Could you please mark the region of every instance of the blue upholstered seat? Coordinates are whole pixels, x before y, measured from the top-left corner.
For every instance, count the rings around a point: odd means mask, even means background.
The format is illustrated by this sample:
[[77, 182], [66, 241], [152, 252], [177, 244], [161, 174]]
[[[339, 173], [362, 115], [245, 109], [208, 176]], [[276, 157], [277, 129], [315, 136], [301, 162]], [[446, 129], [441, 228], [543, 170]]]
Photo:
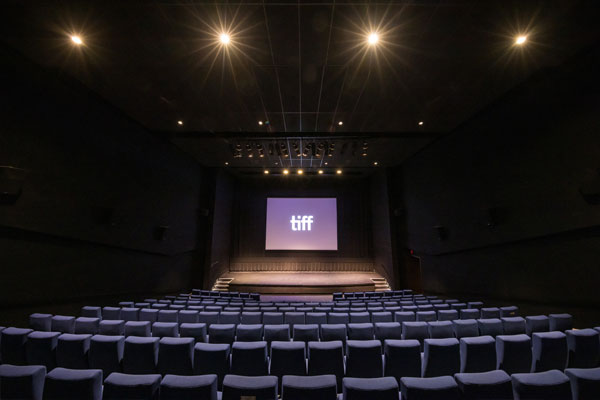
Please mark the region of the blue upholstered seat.
[[548, 314], [549, 324], [549, 331], [559, 331], [563, 332], [567, 330], [571, 330], [573, 327], [573, 317], [569, 314], [564, 313], [560, 314]]
[[278, 379], [274, 376], [268, 376], [252, 377], [233, 375], [227, 375], [223, 382], [222, 400], [239, 400], [242, 396], [255, 398], [255, 400], [270, 400], [277, 399], [278, 393]]
[[29, 316], [29, 327], [36, 331], [51, 331], [52, 319], [52, 314], [34, 313]]
[[58, 367], [49, 372], [46, 376], [44, 387], [44, 400], [101, 400], [102, 396], [102, 379], [103, 375], [101, 370], [93, 369], [69, 369]]
[[395, 377], [399, 383], [401, 377], [421, 377], [421, 361], [420, 344], [418, 340], [391, 340], [389, 339], [384, 341], [384, 352], [385, 366], [384, 375]]
[[460, 354], [459, 341], [453, 337], [446, 339], [425, 339], [423, 361], [423, 377], [434, 377], [448, 375], [452, 375], [460, 371]]
[[490, 371], [496, 369], [496, 343], [494, 338], [490, 336], [480, 336], [478, 337], [468, 337], [460, 339], [460, 352], [461, 364], [460, 373], [473, 373]]
[[159, 342], [159, 348], [157, 368], [158, 372], [163, 375], [167, 374], [184, 375], [192, 375], [193, 369], [193, 364], [194, 348], [195, 342], [193, 338], [182, 338], [162, 337]]
[[115, 336], [95, 335], [90, 339], [89, 360], [89, 367], [93, 369], [102, 369], [104, 376], [108, 376], [113, 372], [121, 372], [121, 363], [123, 358], [125, 338], [124, 336]]
[[518, 335], [500, 335], [496, 337], [496, 347], [497, 369], [503, 370], [509, 374], [518, 373], [525, 373], [530, 372], [532, 362], [531, 343], [531, 339], [528, 335], [520, 334]]
[[336, 376], [338, 388], [341, 388], [342, 380], [345, 371], [344, 366], [343, 344], [342, 341], [324, 341], [320, 342], [309, 342], [308, 349], [308, 375], [314, 376], [331, 374]]
[[595, 329], [582, 329], [580, 330], [566, 330], [565, 333], [567, 337], [568, 355], [568, 368], [594, 368], [600, 365], [600, 335]]
[[100, 321], [98, 333], [104, 335], [115, 335], [120, 336], [124, 335], [124, 328], [125, 322], [122, 320], [114, 320], [104, 319]]
[[281, 384], [282, 388], [282, 400], [337, 400], [337, 385], [335, 375], [304, 376], [287, 375], [283, 377]]
[[245, 342], [263, 341], [263, 331], [264, 329], [262, 324], [240, 324], [236, 326], [236, 341]]
[[72, 316], [56, 315], [51, 318], [51, 331], [55, 332], [70, 333], [74, 333], [75, 317]]
[[40, 365], [26, 366], [17, 366], [5, 364], [0, 366], [0, 399], [13, 400], [20, 400], [24, 399], [31, 400], [42, 400], [45, 376], [46, 376], [46, 368]]
[[526, 334], [530, 336], [535, 332], [549, 332], [549, 320], [547, 316], [543, 315], [538, 315], [534, 316], [525, 316], [526, 322]]
[[513, 395], [515, 400], [535, 399], [554, 400], [571, 400], [572, 398], [569, 378], [563, 373], [557, 370], [552, 370], [544, 372], [519, 374], [512, 374]]
[[88, 352], [92, 335], [88, 334], [63, 334], [58, 337], [56, 352], [56, 356], [57, 366], [66, 368], [77, 369], [84, 369], [88, 368]]
[[224, 376], [229, 373], [230, 365], [230, 355], [231, 349], [229, 344], [196, 343], [194, 347], [194, 375], [200, 375], [215, 374], [218, 378], [218, 387], [221, 388]]
[[102, 308], [97, 306], [85, 306], [83, 307], [82, 307], [80, 315], [83, 317], [96, 318], [102, 319]]
[[258, 341], [254, 342], [234, 342], [231, 349], [231, 373], [236, 375], [251, 376], [262, 376], [268, 374], [267, 343], [263, 341]]
[[451, 321], [433, 321], [428, 322], [429, 338], [454, 338], [454, 334], [453, 325]]
[[115, 372], [109, 375], [104, 382], [104, 387], [103, 400], [117, 400], [132, 399], [155, 400], [159, 400], [159, 392], [161, 376], [157, 374], [142, 374], [134, 375]]
[[507, 335], [524, 334], [526, 333], [526, 322], [524, 318], [516, 316], [517, 317], [502, 317], [501, 319], [503, 327], [503, 335]]
[[505, 372], [500, 370], [493, 370], [493, 371], [474, 373], [463, 373], [455, 374], [454, 376], [462, 396], [463, 400], [512, 400], [513, 398], [511, 379], [509, 375]]
[[442, 377], [423, 378], [403, 377], [401, 380], [401, 390], [402, 400], [460, 400], [461, 397], [459, 391], [456, 381], [450, 376], [440, 376]]
[[102, 319], [114, 320], [118, 320], [122, 319], [120, 317], [121, 307], [115, 307], [107, 306], [102, 308]]
[[139, 320], [140, 308], [134, 307], [123, 307], [121, 310], [121, 318], [119, 318], [125, 321], [125, 322], [132, 321], [137, 321]]
[[563, 332], [554, 331], [552, 332], [542, 332], [534, 333], [532, 337], [532, 372], [541, 372], [555, 369], [563, 371], [567, 365], [568, 349], [566, 336]]
[[459, 339], [465, 337], [472, 337], [479, 336], [479, 329], [477, 321], [475, 319], [471, 319], [465, 320], [460, 319], [452, 321], [455, 337]]
[[504, 334], [502, 321], [498, 318], [491, 318], [489, 319], [478, 319], [477, 321], [479, 330], [479, 334], [483, 336], [488, 335], [494, 337]]
[[49, 370], [53, 369], [56, 365], [56, 349], [58, 341], [58, 337], [62, 334], [59, 332], [45, 332], [35, 331], [28, 334], [26, 344], [25, 342], [26, 356], [26, 364], [31, 365], [40, 365], [44, 366]]
[[303, 376], [307, 374], [306, 361], [306, 353], [305, 344], [302, 342], [284, 342], [274, 341], [271, 346], [270, 357], [270, 369], [269, 374], [276, 376], [281, 380], [284, 375], [290, 375]]
[[380, 340], [348, 340], [346, 346], [347, 350], [346, 365], [346, 376], [351, 377], [366, 378], [383, 377], [382, 349]]
[[262, 312], [258, 311], [243, 311], [241, 314], [241, 318], [240, 320], [241, 324], [252, 325], [258, 324], [262, 324]]
[[142, 337], [130, 336], [125, 339], [123, 361], [123, 372], [129, 374], [155, 374], [158, 354], [159, 341], [160, 339], [156, 337]]
[[347, 332], [348, 340], [373, 340], [374, 336], [374, 328], [372, 323], [368, 322], [362, 323], [351, 323], [347, 324]]
[[359, 378], [347, 377], [343, 379], [343, 400], [369, 400], [373, 399], [382, 400], [399, 400], [399, 388], [396, 379], [389, 377], [365, 378]]
[[583, 369], [577, 368], [569, 368], [565, 370], [565, 374], [570, 380], [573, 400], [590, 400], [597, 399], [600, 393], [600, 368], [587, 368]]
[[151, 336], [151, 323], [148, 321], [127, 321], [124, 326], [124, 336], [132, 336], [147, 337]]
[[184, 376], [176, 375], [165, 375], [160, 384], [160, 400], [218, 400], [217, 385], [217, 376], [213, 374], [207, 375]]

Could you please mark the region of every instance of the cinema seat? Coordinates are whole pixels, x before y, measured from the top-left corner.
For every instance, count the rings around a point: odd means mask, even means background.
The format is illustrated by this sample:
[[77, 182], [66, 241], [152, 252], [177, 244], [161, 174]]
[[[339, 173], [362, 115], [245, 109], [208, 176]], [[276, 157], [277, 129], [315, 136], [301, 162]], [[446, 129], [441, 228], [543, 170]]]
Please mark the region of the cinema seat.
[[459, 339], [465, 337], [472, 337], [479, 336], [479, 329], [477, 321], [473, 319], [465, 320], [460, 319], [452, 321], [454, 333], [455, 337]]
[[401, 324], [397, 322], [378, 322], [374, 324], [374, 329], [375, 339], [379, 340], [383, 343], [384, 340], [389, 339], [401, 339]]
[[185, 323], [198, 323], [198, 311], [192, 310], [180, 310], [179, 313], [178, 317], [178, 321], [180, 324]]
[[230, 365], [230, 345], [226, 344], [196, 343], [194, 347], [194, 375], [206, 375], [215, 374], [218, 378], [218, 387], [221, 388], [225, 375], [229, 373]]
[[473, 302], [468, 302], [467, 305], [469, 309], [478, 309], [478, 310], [482, 308], [484, 304], [480, 301], [471, 301]]
[[416, 321], [416, 317], [415, 312], [409, 311], [396, 311], [394, 314], [394, 320], [395, 322], [399, 322], [401, 324], [404, 322], [414, 322]]
[[600, 368], [587, 368], [583, 369], [577, 368], [569, 368], [565, 370], [565, 374], [570, 380], [573, 400], [593, 400], [597, 399], [600, 393]]
[[285, 324], [280, 324], [276, 325], [264, 325], [264, 341], [266, 341], [270, 350], [271, 342], [276, 341], [290, 341], [290, 330], [289, 325]]
[[506, 372], [499, 370], [494, 370], [489, 372], [469, 373], [461, 373], [453, 375], [456, 381], [463, 400], [513, 400], [513, 396], [511, 378]]
[[518, 317], [503, 317], [501, 318], [503, 330], [503, 335], [507, 335], [526, 334], [526, 322], [524, 318], [516, 316]]
[[91, 338], [88, 356], [89, 362], [89, 367], [93, 369], [102, 369], [104, 376], [107, 376], [113, 372], [121, 372], [121, 363], [123, 358], [125, 338], [124, 336], [114, 336], [96, 335]]
[[97, 318], [101, 319], [102, 317], [102, 309], [101, 307], [93, 306], [83, 306], [80, 314], [82, 317]]
[[508, 317], [517, 317], [519, 309], [515, 306], [508, 306], [504, 307], [500, 307], [500, 316], [501, 318]]
[[461, 396], [456, 381], [450, 376], [440, 376], [442, 377], [423, 378], [403, 377], [401, 380], [401, 400], [461, 400]]
[[267, 375], [268, 373], [267, 343], [263, 341], [258, 341], [256, 342], [234, 342], [231, 349], [231, 373], [236, 375], [251, 376], [260, 376]]
[[530, 372], [532, 363], [531, 342], [531, 338], [523, 334], [518, 335], [500, 335], [496, 337], [496, 349], [497, 369], [503, 370], [510, 375], [514, 373], [525, 373]]
[[34, 313], [29, 316], [29, 327], [36, 331], [51, 331], [52, 321], [52, 315], [50, 314]]
[[46, 367], [38, 365], [26, 366], [18, 366], [5, 364], [0, 366], [0, 399], [13, 400], [42, 400], [43, 394], [45, 375], [46, 377]]
[[241, 311], [241, 316], [240, 320], [241, 324], [250, 325], [262, 324], [262, 313], [258, 311], [243, 311], [242, 313]]
[[451, 321], [459, 319], [459, 315], [457, 310], [439, 310], [437, 311], [438, 317], [438, 321]]
[[228, 311], [222, 311], [219, 316], [219, 324], [231, 324], [236, 325], [240, 323], [240, 312]]
[[139, 321], [146, 321], [151, 323], [157, 322], [158, 318], [158, 312], [159, 310], [147, 308], [143, 308], [140, 310], [139, 317]]
[[113, 307], [107, 306], [102, 308], [102, 319], [114, 320], [118, 320], [122, 318], [120, 318], [121, 307]]
[[306, 376], [301, 376], [287, 375], [282, 378], [281, 383], [282, 388], [281, 395], [281, 400], [338, 400], [336, 378], [334, 375]]
[[347, 377], [343, 379], [343, 385], [342, 389], [343, 393], [342, 398], [344, 400], [369, 400], [373, 399], [384, 400], [399, 400], [399, 390], [397, 381], [393, 378], [389, 377], [367, 378], [359, 378]]
[[534, 333], [532, 337], [532, 372], [542, 372], [556, 369], [561, 371], [565, 369], [567, 365], [568, 349], [566, 336], [563, 332], [554, 331], [552, 332], [542, 332]]
[[124, 328], [125, 322], [122, 320], [107, 320], [103, 319], [99, 324], [99, 328], [98, 333], [104, 335], [113, 335], [120, 336], [124, 335]]
[[121, 310], [121, 318], [119, 318], [125, 321], [125, 322], [132, 321], [138, 321], [139, 319], [140, 309], [135, 307], [123, 307]]
[[320, 333], [321, 341], [334, 341], [339, 340], [344, 344], [344, 348], [347, 340], [347, 325], [343, 324], [322, 324], [320, 327]]
[[156, 322], [152, 324], [152, 336], [161, 338], [164, 337], [179, 337], [179, 325], [175, 322]]
[[383, 377], [383, 372], [382, 348], [380, 340], [352, 340], [348, 339], [346, 346], [347, 350], [346, 361], [346, 376], [351, 377], [366, 378]]
[[74, 330], [74, 334], [97, 334], [99, 330], [100, 318], [79, 317], [75, 319]]
[[402, 322], [402, 339], [406, 340], [407, 339], [415, 339], [420, 341], [422, 346], [425, 339], [429, 338], [429, 330], [428, 326], [426, 322]]
[[380, 312], [375, 312], [371, 313], [371, 319], [374, 324], [378, 323], [393, 322], [393, 316], [391, 312], [389, 311], [384, 311]]
[[453, 337], [446, 339], [425, 339], [424, 343], [423, 366], [422, 377], [434, 377], [448, 375], [452, 375], [460, 371], [460, 354], [459, 341]]
[[520, 374], [513, 374], [511, 378], [513, 387], [513, 395], [515, 400], [543, 399], [546, 400], [571, 400], [572, 396], [569, 378], [563, 373], [557, 370], [552, 370], [544, 372]]
[[159, 342], [160, 339], [156, 337], [140, 337], [130, 336], [125, 339], [124, 346], [124, 351], [122, 364], [123, 372], [127, 374], [155, 374], [158, 354]]
[[308, 341], [319, 341], [319, 326], [316, 324], [297, 324], [293, 326], [293, 340], [297, 342], [303, 342], [307, 345]]
[[583, 329], [581, 330], [566, 330], [565, 333], [567, 338], [568, 354], [568, 368], [596, 368], [600, 363], [600, 335], [595, 329]]
[[285, 312], [284, 317], [284, 322], [285, 324], [289, 324], [291, 329], [293, 329], [294, 325], [297, 324], [305, 324], [305, 313], [303, 312], [299, 312], [295, 311], [297, 312]]
[[536, 332], [549, 332], [549, 320], [547, 316], [543, 315], [539, 315], [535, 316], [525, 316], [526, 322], [526, 334], [529, 336]]
[[44, 400], [101, 400], [102, 396], [102, 371], [95, 369], [69, 369], [58, 367], [49, 372], [46, 376], [44, 387]]
[[31, 365], [38, 365], [45, 366], [47, 370], [53, 369], [56, 365], [56, 361], [55, 361], [58, 338], [61, 334], [60, 332], [45, 332], [35, 331], [28, 334], [25, 344], [26, 356], [26, 364]]
[[328, 324], [347, 324], [350, 322], [350, 318], [348, 313], [330, 312], [328, 315]]
[[385, 365], [384, 376], [394, 377], [399, 383], [401, 377], [407, 376], [410, 377], [421, 377], [421, 354], [420, 350], [421, 346], [418, 340], [391, 340], [389, 339], [384, 341], [384, 367]]
[[161, 376], [157, 374], [132, 375], [115, 372], [111, 374], [105, 379], [104, 384], [103, 400], [117, 400], [132, 399], [159, 400], [159, 392], [161, 380]]
[[169, 322], [178, 323], [178, 317], [179, 311], [175, 310], [160, 310], [158, 313], [158, 317], [157, 322]]
[[338, 388], [342, 388], [342, 379], [344, 376], [344, 360], [343, 345], [342, 341], [326, 341], [322, 342], [309, 342], [308, 349], [308, 375], [312, 376], [332, 374], [336, 376]]
[[433, 321], [428, 322], [429, 338], [454, 338], [453, 325], [451, 321]]
[[75, 317], [71, 316], [56, 315], [51, 318], [51, 331], [55, 332], [68, 333], [74, 333]]
[[464, 320], [468, 320], [472, 319], [476, 320], [480, 318], [480, 311], [481, 310], [477, 309], [467, 308], [469, 309], [461, 309], [460, 312], [460, 319]]
[[269, 375], [277, 376], [280, 380], [279, 383], [282, 383], [281, 379], [286, 375], [303, 376], [307, 375], [306, 354], [304, 343], [300, 342], [282, 342], [276, 341], [272, 343], [270, 353], [270, 362]]
[[279, 325], [284, 323], [284, 319], [283, 314], [282, 312], [263, 312], [263, 324], [266, 325]]
[[219, 316], [219, 312], [215, 311], [201, 311], [203, 312], [199, 312], [198, 318], [198, 322], [200, 323], [204, 323], [208, 326], [207, 327], [211, 325], [212, 324], [217, 324], [218, 322]]
[[573, 320], [571, 314], [562, 313], [564, 314], [548, 314], [549, 324], [549, 331], [559, 331], [564, 332], [564, 331], [573, 329]]
[[90, 343], [92, 335], [88, 334], [61, 334], [57, 340], [56, 356], [57, 366], [60, 367], [74, 369], [86, 369], [89, 367], [88, 362], [88, 352], [90, 347]]
[[372, 323], [349, 323], [347, 326], [347, 332], [348, 340], [373, 340], [374, 336], [374, 328]]
[[490, 336], [480, 336], [478, 337], [469, 337], [460, 339], [460, 358], [461, 360], [460, 373], [475, 373], [496, 370], [496, 342], [494, 338]]
[[151, 336], [151, 323], [148, 321], [127, 321], [124, 326], [124, 336], [134, 336], [147, 337]]
[[193, 338], [197, 342], [207, 342], [207, 328], [205, 323], [181, 323], [180, 326], [180, 337], [189, 337]]
[[492, 319], [492, 318], [496, 319], [500, 318], [501, 314], [500, 309], [496, 307], [485, 307], [480, 309], [480, 318], [483, 319]]
[[236, 326], [236, 341], [241, 342], [254, 342], [263, 340], [263, 324], [253, 324], [251, 325], [241, 324]]
[[437, 313], [434, 311], [417, 311], [416, 314], [416, 321], [421, 321], [425, 322], [436, 321], [437, 319]]
[[159, 342], [159, 347], [157, 367], [158, 372], [162, 375], [168, 374], [183, 375], [192, 375], [193, 369], [193, 364], [194, 348], [195, 342], [193, 338], [184, 338], [162, 337]]
[[255, 400], [270, 400], [278, 398], [278, 379], [274, 376], [251, 376], [253, 377], [235, 375], [231, 374], [226, 376], [223, 382], [222, 400], [239, 400], [243, 398], [251, 398]]
[[495, 337], [503, 334], [503, 324], [501, 320], [497, 318], [491, 318], [489, 319], [481, 319], [477, 320], [479, 332], [479, 335], [484, 336], [488, 335], [489, 336]]
[[160, 384], [160, 400], [218, 400], [217, 385], [217, 376], [213, 374], [207, 375], [184, 376], [176, 375], [165, 375]]

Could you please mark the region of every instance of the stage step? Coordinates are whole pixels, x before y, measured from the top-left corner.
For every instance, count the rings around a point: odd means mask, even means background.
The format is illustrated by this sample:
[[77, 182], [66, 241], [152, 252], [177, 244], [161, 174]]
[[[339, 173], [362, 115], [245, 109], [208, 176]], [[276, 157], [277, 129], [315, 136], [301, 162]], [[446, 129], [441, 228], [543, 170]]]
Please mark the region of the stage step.
[[377, 292], [390, 291], [391, 289], [386, 279], [387, 278], [380, 277], [382, 278], [371, 278], [375, 287], [375, 291]]
[[230, 283], [235, 279], [233, 278], [218, 278], [212, 288], [213, 291], [219, 291], [228, 292]]

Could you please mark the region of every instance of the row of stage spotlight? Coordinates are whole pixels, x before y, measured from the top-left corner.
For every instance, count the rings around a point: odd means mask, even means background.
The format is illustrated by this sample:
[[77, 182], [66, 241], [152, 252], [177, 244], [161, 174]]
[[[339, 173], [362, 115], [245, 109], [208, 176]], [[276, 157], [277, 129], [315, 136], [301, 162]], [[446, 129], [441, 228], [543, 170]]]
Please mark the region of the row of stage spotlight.
[[[264, 158], [266, 154], [273, 156], [275, 155], [284, 158], [289, 158], [290, 154], [290, 150], [286, 142], [274, 143], [270, 143], [266, 146], [261, 143], [256, 143], [250, 142], [243, 145], [238, 143], [232, 148], [233, 158], [240, 158], [244, 157], [244, 152], [247, 158], [259, 157], [257, 158]], [[316, 158], [327, 157], [332, 157], [336, 149], [336, 143], [332, 141], [310, 142], [305, 142], [301, 148], [299, 141], [293, 141], [290, 145], [292, 153], [297, 158], [304, 157], [302, 158], [312, 157]], [[341, 156], [347, 152], [354, 156], [358, 153], [365, 158], [368, 154], [369, 143], [364, 139], [360, 145], [357, 141], [349, 142], [344, 142], [339, 152]]]
[[300, 168], [298, 169], [289, 169], [285, 168], [281, 169], [273, 170], [265, 169], [263, 172], [264, 175], [282, 175], [286, 176], [293, 175], [297, 175], [301, 176], [308, 175], [343, 175], [343, 169], [329, 170], [320, 169], [316, 170], [310, 170], [306, 171]]

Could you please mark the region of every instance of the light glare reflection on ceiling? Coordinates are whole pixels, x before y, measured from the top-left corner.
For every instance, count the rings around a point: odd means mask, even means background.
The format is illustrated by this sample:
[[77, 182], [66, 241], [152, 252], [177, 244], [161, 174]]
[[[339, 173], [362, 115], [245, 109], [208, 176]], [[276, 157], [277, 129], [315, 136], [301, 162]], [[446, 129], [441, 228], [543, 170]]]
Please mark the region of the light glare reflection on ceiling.
[[76, 44], [78, 45], [82, 45], [83, 43], [83, 41], [80, 36], [76, 35], [72, 35], [71, 37], [71, 41]]
[[379, 37], [378, 33], [374, 32], [373, 32], [369, 34], [368, 38], [368, 42], [370, 45], [374, 45], [378, 43], [379, 39]]
[[219, 35], [219, 39], [222, 44], [227, 45], [230, 43], [231, 39], [230, 35], [226, 33], [222, 33]]
[[517, 45], [523, 45], [527, 40], [527, 36], [523, 35], [521, 35], [516, 38], [515, 43]]

